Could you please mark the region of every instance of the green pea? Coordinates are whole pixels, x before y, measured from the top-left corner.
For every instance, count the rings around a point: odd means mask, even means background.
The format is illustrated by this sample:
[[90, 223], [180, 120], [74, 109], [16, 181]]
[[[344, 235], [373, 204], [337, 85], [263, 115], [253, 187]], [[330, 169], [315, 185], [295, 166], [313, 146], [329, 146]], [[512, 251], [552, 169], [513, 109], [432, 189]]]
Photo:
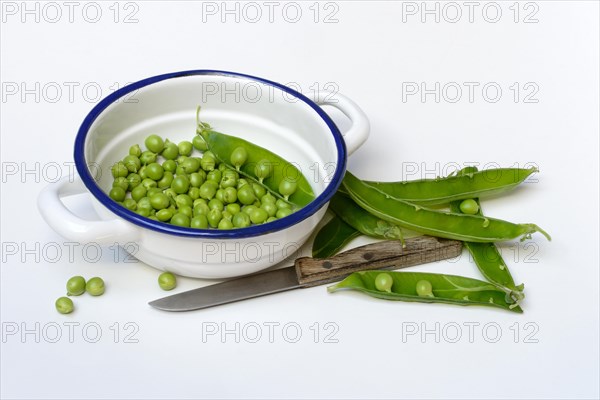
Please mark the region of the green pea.
[[62, 314], [68, 314], [74, 311], [74, 306], [73, 302], [70, 298], [66, 297], [61, 297], [57, 299], [55, 303], [55, 307], [58, 312]]
[[275, 216], [278, 218], [283, 218], [293, 213], [293, 211], [289, 208], [279, 208], [276, 213]]
[[123, 200], [123, 206], [128, 209], [132, 211], [135, 211], [137, 207], [137, 203], [134, 199], [130, 198], [125, 198], [127, 199]]
[[479, 204], [473, 199], [466, 199], [461, 202], [459, 207], [461, 212], [465, 214], [468, 214], [473, 215], [478, 213], [479, 211]]
[[208, 156], [206, 151], [200, 161], [200, 165], [203, 170], [208, 172], [214, 170], [216, 164], [216, 160], [214, 156]]
[[187, 215], [183, 213], [177, 213], [175, 214], [174, 214], [170, 221], [171, 224], [182, 227], [190, 227], [191, 218]]
[[127, 155], [123, 160], [123, 164], [125, 165], [129, 172], [137, 172], [141, 166], [141, 162], [139, 158], [136, 156], [131, 155]]
[[223, 196], [223, 200], [224, 202], [229, 204], [234, 203], [237, 201], [237, 191], [235, 188], [231, 187], [227, 187], [224, 191]]
[[261, 204], [270, 203], [274, 205], [276, 205], [276, 203], [277, 199], [271, 194], [269, 193], [267, 193], [260, 198]]
[[224, 218], [222, 219], [221, 219], [218, 225], [218, 229], [223, 230], [228, 230], [233, 228], [233, 225], [230, 219]]
[[243, 147], [239, 147], [235, 148], [231, 154], [230, 158], [231, 164], [235, 166], [238, 171], [242, 165], [247, 161], [248, 155], [247, 150]]
[[112, 176], [115, 178], [122, 177], [126, 177], [129, 173], [129, 171], [123, 162], [119, 161], [112, 166], [111, 169]]
[[172, 210], [168, 208], [167, 208], [160, 210], [155, 214], [157, 219], [162, 222], [167, 222], [172, 218], [174, 214]]
[[190, 224], [191, 228], [202, 229], [207, 229], [208, 227], [208, 220], [206, 215], [202, 214], [193, 217]]
[[217, 190], [213, 184], [209, 183], [209, 181], [203, 183], [200, 188], [200, 197], [204, 199], [208, 200], [212, 199], [215, 195]]
[[232, 220], [233, 226], [237, 228], [242, 228], [250, 226], [251, 222], [250, 218], [247, 213], [241, 212], [240, 213], [234, 214]]
[[149, 190], [151, 188], [157, 187], [157, 182], [149, 178], [147, 178], [142, 180], [141, 185], [147, 189], [145, 190]]
[[218, 168], [217, 168], [219, 171], [223, 172], [229, 169], [229, 167], [224, 163], [220, 163], [219, 165], [218, 163]]
[[219, 209], [215, 208], [211, 209], [207, 216], [208, 221], [211, 227], [216, 228], [218, 227], [218, 225], [222, 218], [222, 213]]
[[210, 211], [210, 207], [205, 203], [197, 203], [193, 208], [193, 214], [194, 216], [203, 215], [208, 215], [208, 214]]
[[226, 175], [224, 175], [221, 180], [220, 183], [220, 187], [224, 189], [229, 188], [235, 188], [237, 185], [237, 179], [234, 177]]
[[148, 165], [147, 164], [146, 171], [147, 177], [153, 180], [158, 181], [162, 178], [164, 174], [164, 170], [162, 166], [155, 162]]
[[173, 173], [175, 172], [177, 167], [177, 163], [173, 160], [167, 160], [163, 162], [162, 166], [164, 170], [164, 171], [168, 171]]
[[156, 193], [150, 197], [150, 203], [155, 210], [159, 210], [164, 209], [170, 206], [170, 202], [169, 198], [166, 194], [162, 193]]
[[253, 182], [252, 187], [256, 197], [259, 199], [266, 195], [267, 192], [265, 188], [261, 185]]
[[198, 188], [204, 183], [205, 179], [200, 173], [196, 172], [190, 174], [190, 184], [192, 187], [196, 187]]
[[193, 139], [192, 141], [193, 147], [200, 151], [206, 151], [208, 147], [207, 146], [206, 141], [200, 135], [196, 135]]
[[204, 151], [203, 156], [211, 157], [212, 158], [216, 160], [216, 156], [215, 155], [212, 151], [208, 150], [209, 151]]
[[232, 214], [225, 209], [222, 212], [222, 217], [223, 219], [227, 219], [231, 221], [233, 214]]
[[210, 209], [217, 209], [220, 211], [222, 211], [224, 209], [224, 205], [222, 201], [221, 201], [216, 198], [212, 198], [208, 203], [209, 210]]
[[67, 291], [67, 296], [78, 296], [84, 293], [86, 289], [86, 283], [85, 279], [81, 276], [74, 276], [68, 280], [66, 285]]
[[192, 200], [196, 200], [196, 199], [200, 198], [200, 189], [197, 187], [190, 187], [188, 194]]
[[178, 208], [178, 212], [187, 216], [191, 219], [193, 216], [193, 210], [191, 206], [183, 206]]
[[433, 293], [432, 292], [432, 284], [427, 280], [421, 280], [417, 282], [416, 287], [416, 291], [419, 296], [424, 297], [434, 297]]
[[156, 161], [156, 154], [150, 151], [145, 151], [139, 156], [140, 160], [143, 165], [147, 165], [152, 163]]
[[236, 182], [239, 178], [239, 173], [235, 170], [228, 168], [226, 164], [220, 164], [225, 166], [224, 170], [222, 172], [222, 178], [228, 177], [226, 178], [232, 178], [236, 180]]
[[98, 296], [102, 295], [105, 291], [105, 284], [103, 280], [99, 277], [94, 277], [90, 279], [89, 279], [86, 284], [86, 290], [90, 295], [94, 296]]
[[287, 178], [285, 178], [280, 182], [279, 187], [278, 189], [280, 194], [287, 200], [288, 200], [289, 196], [293, 194], [296, 190], [297, 189], [297, 185], [296, 181], [291, 180]]
[[180, 165], [184, 163], [188, 158], [188, 156], [180, 155], [179, 155], [176, 160], [177, 164]]
[[275, 217], [269, 217], [266, 221], [266, 223], [269, 223], [277, 220], [277, 218]]
[[175, 175], [180, 175], [182, 176], [186, 174], [185, 171], [185, 170], [182, 166], [178, 165], [176, 168]]
[[151, 197], [156, 194], [160, 194], [163, 193], [163, 190], [159, 188], [155, 187], [152, 187], [148, 189], [147, 190], [146, 196], [149, 197]]
[[138, 201], [138, 210], [141, 209], [148, 209], [148, 210], [152, 209], [152, 206], [149, 197], [143, 197], [136, 201]]
[[179, 155], [179, 150], [177, 145], [173, 143], [168, 143], [165, 147], [161, 154], [166, 160], [175, 160]]
[[150, 215], [150, 214], [149, 210], [145, 209], [139, 209], [139, 207], [136, 211], [136, 213], [140, 215], [145, 217], [149, 217]]
[[158, 181], [157, 186], [162, 189], [165, 189], [171, 187], [172, 183], [173, 183], [174, 177], [173, 173], [169, 171], [164, 171], [162, 178]]
[[265, 222], [268, 217], [267, 213], [264, 209], [260, 208], [256, 208], [249, 214], [251, 221], [255, 224], [259, 224]]
[[177, 285], [176, 279], [175, 275], [169, 272], [164, 272], [159, 275], [158, 279], [158, 283], [161, 289], [168, 291], [174, 289]]
[[178, 194], [182, 194], [187, 192], [189, 188], [189, 179], [185, 175], [183, 176], [176, 176], [173, 180], [171, 184], [171, 188]]
[[163, 150], [164, 145], [164, 141], [163, 140], [160, 136], [154, 134], [147, 137], [144, 142], [146, 148], [154, 153], [158, 154], [159, 153]]
[[260, 200], [257, 199], [253, 204], [254, 206], [259, 207], [261, 206], [261, 204]]
[[130, 173], [127, 178], [128, 184], [128, 190], [131, 191], [139, 185], [141, 184], [142, 180], [141, 176], [139, 174], [135, 173]]
[[186, 174], [190, 174], [195, 172], [199, 170], [201, 161], [199, 158], [193, 157], [188, 157], [178, 165], [182, 166]]
[[205, 199], [199, 198], [201, 199], [194, 200], [193, 205], [195, 208], [198, 204], [202, 204], [207, 205], [207, 201]]
[[233, 215], [234, 215], [240, 212], [241, 210], [241, 208], [239, 204], [237, 203], [230, 203], [232, 204], [227, 204], [225, 207], [226, 210]]
[[177, 207], [188, 206], [192, 207], [193, 205], [193, 199], [187, 194], [178, 194], [175, 199], [176, 201], [176, 205]]
[[222, 172], [218, 170], [213, 170], [207, 173], [207, 180], [216, 182], [218, 185], [221, 180], [222, 176]]
[[291, 204], [287, 202], [282, 199], [277, 199], [276, 203], [276, 207], [277, 205], [278, 209], [287, 208], [291, 209]]
[[117, 186], [112, 188], [111, 189], [109, 193], [109, 197], [115, 201], [116, 201], [120, 202], [124, 200], [126, 196], [126, 191], [121, 187]]
[[391, 289], [393, 284], [393, 279], [390, 274], [385, 273], [381, 273], [376, 276], [375, 281], [375, 286], [377, 290], [386, 292], [391, 293]]
[[129, 182], [126, 177], [117, 177], [113, 182], [112, 186], [115, 187], [119, 187], [123, 189], [124, 190], [128, 190], [129, 184]]
[[255, 194], [251, 186], [249, 185], [245, 185], [238, 189], [237, 195], [238, 199], [242, 204], [247, 205], [254, 203], [256, 199]]
[[132, 199], [133, 199], [138, 202], [139, 202], [140, 199], [145, 197], [147, 192], [146, 188], [144, 186], [140, 185], [136, 186], [131, 192]]
[[148, 178], [147, 174], [146, 173], [146, 166], [144, 165], [139, 169], [138, 173], [142, 180]]
[[278, 210], [275, 204], [273, 203], [264, 203], [259, 207], [266, 211], [269, 217], [274, 217], [276, 214]]
[[248, 185], [248, 181], [246, 179], [242, 178], [238, 180], [237, 187], [238, 190], [242, 187], [246, 185]]
[[247, 205], [243, 207], [242, 207], [241, 211], [249, 216], [251, 215], [251, 214], [257, 207], [253, 205]]
[[140, 157], [140, 156], [142, 152], [140, 146], [137, 144], [133, 145], [129, 148], [129, 155]]
[[178, 144], [179, 152], [181, 155], [188, 156], [192, 153], [193, 149], [193, 145], [191, 142], [187, 141], [183, 141]]
[[260, 183], [262, 183], [264, 179], [268, 178], [272, 173], [272, 166], [271, 162], [265, 159], [262, 159], [256, 164], [254, 172]]

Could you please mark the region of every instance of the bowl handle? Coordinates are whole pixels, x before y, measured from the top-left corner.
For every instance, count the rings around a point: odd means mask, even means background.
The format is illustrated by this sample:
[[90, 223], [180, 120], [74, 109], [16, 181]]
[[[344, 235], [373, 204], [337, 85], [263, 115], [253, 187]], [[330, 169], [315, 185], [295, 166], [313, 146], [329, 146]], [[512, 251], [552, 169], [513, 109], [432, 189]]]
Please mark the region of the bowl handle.
[[45, 187], [38, 196], [38, 208], [42, 216], [49, 226], [62, 236], [69, 239], [84, 243], [97, 243], [101, 245], [107, 245], [117, 243], [123, 244], [135, 240], [137, 236], [136, 229], [130, 224], [120, 219], [106, 220], [87, 220], [80, 218], [67, 209], [60, 197], [63, 197], [85, 193], [87, 190], [78, 176], [74, 179], [67, 176]]
[[354, 101], [339, 93], [324, 91], [318, 91], [315, 96], [317, 105], [328, 105], [336, 108], [341, 111], [344, 115], [350, 119], [352, 125], [348, 131], [342, 134], [347, 148], [348, 155], [350, 155], [360, 147], [368, 138], [370, 130], [370, 124], [367, 116]]

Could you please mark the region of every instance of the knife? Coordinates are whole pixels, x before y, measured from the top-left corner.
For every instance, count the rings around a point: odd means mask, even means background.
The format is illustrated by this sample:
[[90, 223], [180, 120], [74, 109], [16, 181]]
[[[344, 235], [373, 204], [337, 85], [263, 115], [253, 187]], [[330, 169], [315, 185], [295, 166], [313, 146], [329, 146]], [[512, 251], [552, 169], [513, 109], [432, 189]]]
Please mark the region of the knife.
[[397, 240], [382, 241], [358, 247], [328, 258], [321, 259], [306, 257], [298, 258], [292, 266], [247, 276], [161, 298], [148, 303], [153, 307], [165, 311], [191, 311], [300, 288], [311, 287], [341, 280], [354, 272], [375, 269], [397, 269], [457, 257], [462, 251], [462, 242], [427, 236], [405, 239], [405, 247]]

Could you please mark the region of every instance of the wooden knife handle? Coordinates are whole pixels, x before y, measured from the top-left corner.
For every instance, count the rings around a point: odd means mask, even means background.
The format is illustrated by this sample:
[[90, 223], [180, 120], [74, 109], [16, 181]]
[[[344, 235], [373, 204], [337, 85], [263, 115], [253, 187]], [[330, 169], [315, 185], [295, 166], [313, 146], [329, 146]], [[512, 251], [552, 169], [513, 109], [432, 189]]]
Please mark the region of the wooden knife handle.
[[399, 240], [384, 241], [366, 245], [349, 250], [329, 258], [322, 259], [306, 257], [300, 258], [295, 261], [296, 272], [300, 284], [306, 287], [319, 285], [341, 280], [353, 272], [376, 269], [397, 269], [457, 257], [461, 252], [463, 242], [427, 236], [420, 236], [406, 239], [404, 248]]

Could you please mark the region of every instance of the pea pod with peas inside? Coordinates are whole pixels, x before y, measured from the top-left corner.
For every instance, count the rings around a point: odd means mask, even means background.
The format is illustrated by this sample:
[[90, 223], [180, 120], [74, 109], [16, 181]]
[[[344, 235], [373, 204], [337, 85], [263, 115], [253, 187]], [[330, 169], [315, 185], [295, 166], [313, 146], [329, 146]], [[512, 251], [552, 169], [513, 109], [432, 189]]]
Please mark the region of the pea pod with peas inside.
[[296, 166], [270, 151], [243, 139], [214, 131], [209, 126], [198, 119], [198, 127], [197, 132], [204, 140], [209, 151], [214, 154], [217, 160], [236, 170], [245, 177], [253, 180], [266, 188], [275, 196], [283, 199], [299, 207], [303, 207], [314, 200], [315, 196], [311, 186], [300, 170]]
[[515, 312], [521, 313], [522, 309], [514, 301], [503, 289], [493, 284], [475, 279], [465, 277], [432, 273], [414, 272], [403, 272], [381, 271], [374, 270], [357, 272], [353, 273], [337, 284], [328, 287], [328, 291], [331, 293], [346, 289], [356, 290], [376, 298], [413, 302], [458, 304], [456, 305], [474, 305], [496, 307]]
[[363, 182], [347, 171], [343, 183], [348, 193], [358, 205], [373, 215], [405, 228], [428, 235], [464, 241], [479, 242], [494, 242], [510, 240], [520, 237], [523, 239], [528, 238], [535, 232], [543, 233], [549, 241], [551, 237], [535, 224], [517, 224], [497, 219], [474, 215], [470, 215], [439, 211], [427, 208], [402, 200], [390, 196]]
[[468, 167], [458, 172], [445, 178], [427, 179], [409, 181], [387, 182], [364, 181], [364, 183], [392, 197], [417, 204], [429, 206], [446, 204], [452, 201], [474, 198], [482, 198], [502, 194], [515, 188], [538, 170], [534, 168], [527, 169], [513, 168], [499, 168], [479, 171], [475, 168]]

